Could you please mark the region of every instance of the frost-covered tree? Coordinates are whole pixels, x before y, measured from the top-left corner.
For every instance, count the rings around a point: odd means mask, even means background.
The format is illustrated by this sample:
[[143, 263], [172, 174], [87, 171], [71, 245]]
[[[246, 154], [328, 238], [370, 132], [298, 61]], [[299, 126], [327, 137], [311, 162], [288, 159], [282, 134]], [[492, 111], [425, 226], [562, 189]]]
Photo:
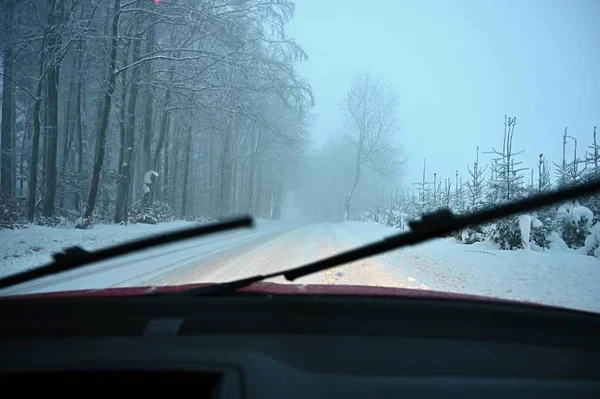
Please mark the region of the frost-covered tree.
[[505, 116], [503, 142], [503, 146], [501, 151], [492, 148], [492, 152], [487, 152], [498, 156], [492, 160], [493, 177], [489, 182], [490, 188], [496, 201], [504, 201], [517, 199], [523, 195], [523, 181], [524, 177], [522, 173], [526, 168], [519, 166], [523, 163], [516, 160], [516, 156], [524, 152], [523, 150], [519, 151], [513, 151], [513, 143], [514, 131], [516, 123], [516, 117], [509, 117]]
[[356, 152], [356, 158], [353, 182], [346, 196], [344, 206], [346, 219], [348, 219], [352, 199], [361, 176], [362, 168], [369, 168], [382, 177], [391, 178], [401, 174], [403, 163], [403, 153], [398, 141], [398, 134], [400, 130], [400, 121], [398, 115], [398, 97], [395, 91], [380, 79], [372, 76], [368, 73], [358, 73], [353, 79], [350, 89], [345, 98], [343, 105], [345, 116], [345, 127], [346, 133]]
[[[586, 163], [586, 172], [584, 178], [587, 181], [600, 179], [600, 145], [597, 141], [597, 136], [596, 127], [593, 128], [593, 139], [592, 144], [588, 147], [590, 151], [586, 153], [585, 159]], [[594, 222], [596, 223], [600, 217], [600, 194], [594, 194], [582, 199], [583, 204], [592, 211], [594, 215]]]
[[[490, 192], [488, 197], [492, 205], [517, 199], [524, 195], [525, 191], [523, 184], [524, 175], [522, 173], [526, 168], [519, 166], [523, 163], [516, 160], [516, 156], [524, 152], [522, 151], [513, 151], [513, 143], [514, 131], [516, 123], [516, 117], [508, 117], [505, 115], [504, 125], [503, 144], [501, 151], [493, 148], [490, 153], [496, 156], [491, 162], [492, 176], [488, 184]], [[512, 217], [500, 220], [495, 223], [490, 235], [491, 239], [505, 249], [511, 249], [521, 246], [522, 240], [519, 222], [519, 214]]]
[[432, 204], [430, 199], [431, 195], [431, 189], [432, 183], [426, 180], [426, 159], [424, 159], [423, 166], [422, 179], [419, 183], [412, 183], [417, 186], [417, 192], [418, 198], [417, 203], [420, 213], [425, 213], [429, 212], [432, 208]]
[[13, 195], [13, 185], [14, 161], [12, 144], [13, 140], [13, 124], [12, 117], [13, 113], [14, 83], [13, 69], [14, 63], [13, 50], [14, 42], [13, 33], [15, 0], [6, 0], [0, 7], [1, 14], [0, 21], [2, 39], [0, 39], [0, 49], [2, 53], [2, 101], [0, 143], [0, 198], [4, 198], [11, 199]]
[[584, 247], [586, 238], [592, 231], [593, 212], [587, 207], [580, 205], [579, 201], [573, 200], [574, 201], [564, 203], [558, 207], [556, 218], [559, 223], [558, 227], [562, 238], [569, 247], [574, 248]]
[[487, 166], [482, 168], [479, 163], [479, 147], [476, 148], [476, 158], [472, 169], [468, 166], [469, 179], [465, 184], [469, 210], [474, 211], [483, 207], [485, 199], [484, 195], [485, 179], [483, 175], [487, 169]]
[[[577, 155], [577, 140], [575, 137], [568, 135], [568, 130], [565, 126], [562, 145], [562, 159], [560, 164], [554, 163], [556, 167], [556, 175], [558, 188], [559, 187], [576, 184], [582, 180], [586, 173], [585, 162], [587, 161], [580, 159]], [[567, 139], [571, 139], [574, 143], [573, 152], [573, 157], [570, 161], [567, 155]]]
[[587, 179], [600, 179], [600, 144], [598, 144], [597, 139], [596, 127], [594, 127], [593, 132], [593, 140], [592, 144], [588, 147], [591, 151], [586, 153], [587, 173]]
[[537, 184], [535, 188], [535, 193], [538, 194], [546, 192], [551, 189], [551, 185], [550, 170], [548, 165], [548, 161], [544, 157], [543, 153], [540, 153], [538, 163], [538, 173]]
[[[31, 222], [55, 217], [80, 218], [80, 227], [90, 226], [92, 221], [127, 223], [134, 208], [154, 206], [154, 200], [166, 202], [175, 214], [222, 216], [247, 209], [256, 216], [276, 218], [279, 213], [284, 192], [290, 188], [306, 138], [306, 126], [313, 103], [312, 90], [296, 73], [295, 65], [308, 57], [286, 32], [296, 7], [291, 0], [198, 0], [166, 3], [149, 1], [9, 0], [0, 5], [0, 49], [3, 85], [1, 180], [2, 194], [10, 198], [28, 195], [27, 212]], [[150, 186], [144, 184], [144, 174], [155, 170]]]
[[452, 205], [453, 194], [452, 187], [452, 183], [451, 178], [445, 178], [444, 181], [444, 185], [442, 190], [441, 191], [441, 206], [442, 206], [447, 209], [451, 209]]
[[466, 207], [465, 202], [465, 189], [462, 178], [459, 178], [459, 173], [456, 169], [455, 176], [455, 188], [454, 199], [453, 210], [457, 213], [463, 213]]
[[[528, 195], [535, 195], [542, 194], [549, 191], [552, 187], [550, 173], [550, 169], [547, 161], [542, 153], [540, 153], [537, 164], [537, 177], [528, 191]], [[533, 227], [532, 230], [532, 236], [535, 236], [536, 242], [545, 243], [545, 242], [542, 236], [548, 232], [553, 226], [556, 208], [552, 206], [539, 209], [534, 213], [543, 226]]]

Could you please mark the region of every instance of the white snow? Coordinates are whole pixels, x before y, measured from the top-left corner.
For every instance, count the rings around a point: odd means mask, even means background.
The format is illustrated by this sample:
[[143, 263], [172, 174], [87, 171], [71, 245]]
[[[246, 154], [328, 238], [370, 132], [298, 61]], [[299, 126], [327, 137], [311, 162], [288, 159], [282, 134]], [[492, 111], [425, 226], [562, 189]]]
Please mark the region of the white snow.
[[586, 222], [586, 227], [590, 229], [593, 217], [593, 213], [588, 207], [580, 206], [576, 200], [575, 204], [571, 203], [565, 203], [560, 206], [557, 211], [557, 218], [561, 219], [567, 223], [573, 223], [578, 224], [583, 218]]
[[[557, 248], [540, 252], [520, 249], [511, 251], [501, 250], [489, 242], [484, 242], [467, 245], [458, 243], [452, 238], [445, 238], [406, 248], [376, 257], [394, 272], [399, 282], [410, 276], [416, 278], [418, 283], [422, 283], [432, 290], [481, 295], [553, 305], [600, 312], [600, 259], [582, 254], [577, 250]], [[373, 222], [350, 222], [336, 228], [338, 232], [347, 236], [350, 243], [355, 246], [375, 238], [379, 239], [397, 233], [396, 229], [389, 228]]]
[[96, 225], [91, 229], [55, 228], [33, 225], [23, 229], [7, 230], [9, 229], [0, 230], [0, 240], [2, 244], [0, 248], [0, 276], [6, 275], [36, 267], [52, 261], [52, 254], [58, 252], [67, 247], [76, 245], [88, 250], [97, 249], [130, 240], [164, 232], [193, 226], [195, 223], [178, 221], [156, 225], [145, 224], [117, 225]]
[[532, 217], [529, 215], [519, 215], [518, 222], [521, 234], [522, 242], [524, 249], [530, 249], [529, 240], [530, 242], [530, 233], [532, 221]]
[[144, 177], [143, 178], [144, 180], [143, 191], [145, 195], [151, 191], [149, 186], [153, 185], [152, 184], [152, 176], [157, 177], [159, 176], [158, 172], [151, 170], [144, 173]]
[[158, 177], [159, 176], [158, 172], [152, 170], [150, 171], [145, 172], [144, 177], [144, 184], [151, 185], [152, 183], [152, 176]]
[[[357, 284], [402, 287], [490, 296], [600, 312], [600, 259], [563, 247], [558, 237], [552, 237], [552, 248], [541, 252], [521, 249], [512, 251], [501, 250], [487, 241], [470, 245], [458, 243], [452, 238], [439, 239], [331, 269], [325, 272], [300, 279], [293, 283]], [[67, 274], [51, 277], [3, 290], [1, 294], [37, 292], [139, 285], [159, 285], [225, 281], [300, 265], [401, 232], [374, 222], [348, 222], [336, 224], [323, 223], [299, 225], [274, 221], [260, 220], [254, 230], [244, 229], [154, 249], [114, 260], [99, 263]], [[154, 225], [98, 225], [89, 230], [63, 229], [32, 226], [25, 229], [0, 231], [0, 272], [4, 275], [44, 264], [51, 260], [51, 254], [71, 245], [79, 245], [86, 249], [92, 249], [147, 235], [189, 226], [186, 221]], [[600, 224], [593, 227], [594, 237], [600, 237]]]
[[582, 254], [589, 254], [592, 250], [595, 257], [600, 257], [600, 222], [596, 222], [596, 224], [592, 227], [590, 235], [586, 237], [585, 244], [582, 250]]
[[[95, 263], [86, 267], [55, 276], [51, 276], [18, 286], [0, 290], [0, 294], [19, 294], [23, 293], [81, 289], [92, 289], [118, 286], [131, 286], [136, 285], [153, 274], [166, 274], [170, 271], [191, 263], [198, 264], [199, 259], [216, 251], [228, 248], [244, 242], [250, 238], [258, 238], [262, 235], [287, 228], [288, 226], [266, 220], [257, 220], [255, 229], [244, 228], [203, 238], [187, 240], [177, 244], [162, 246], [111, 260]], [[197, 225], [197, 223], [179, 221], [154, 225], [143, 224], [119, 225], [96, 225], [90, 230], [54, 228], [32, 225], [27, 228], [14, 230], [0, 230], [0, 240], [2, 244], [0, 251], [0, 275], [7, 275], [44, 265], [52, 261], [52, 254], [71, 246], [79, 246], [86, 250], [91, 250], [108, 246], [143, 237]]]
[[543, 222], [542, 222], [537, 218], [533, 216], [530, 216], [532, 221], [531, 226], [535, 228], [539, 228], [544, 226]]

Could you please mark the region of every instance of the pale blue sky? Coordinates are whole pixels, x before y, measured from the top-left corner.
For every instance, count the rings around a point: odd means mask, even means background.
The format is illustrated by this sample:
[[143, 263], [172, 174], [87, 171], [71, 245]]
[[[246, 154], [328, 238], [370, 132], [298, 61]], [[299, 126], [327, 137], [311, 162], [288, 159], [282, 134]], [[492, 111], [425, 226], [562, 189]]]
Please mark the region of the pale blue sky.
[[513, 148], [526, 150], [521, 160], [534, 167], [539, 153], [544, 152], [550, 161], [559, 162], [561, 155], [561, 135], [566, 125], [579, 142], [578, 149], [591, 144], [593, 127], [600, 126], [600, 0], [574, 1], [545, 0], [466, 1], [344, 0], [296, 0], [296, 16], [289, 29], [290, 35], [307, 51], [310, 60], [298, 67], [299, 72], [313, 87], [316, 97], [316, 120], [312, 138], [321, 143], [329, 133], [337, 131], [342, 125], [340, 106], [355, 71], [366, 69], [381, 75], [398, 90], [401, 102], [399, 112], [404, 124], [402, 139], [408, 158], [406, 181], [410, 184], [420, 178], [423, 158], [427, 157], [428, 171], [446, 177], [452, 177], [456, 168], [466, 177], [466, 165], [473, 162], [477, 144], [483, 151], [501, 147], [504, 114], [517, 117]]

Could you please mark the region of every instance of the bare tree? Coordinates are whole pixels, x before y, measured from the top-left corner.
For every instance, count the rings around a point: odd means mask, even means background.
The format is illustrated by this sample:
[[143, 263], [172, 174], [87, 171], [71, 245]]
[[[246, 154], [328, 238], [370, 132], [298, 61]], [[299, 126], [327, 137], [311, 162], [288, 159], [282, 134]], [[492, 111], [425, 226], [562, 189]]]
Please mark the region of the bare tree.
[[[34, 223], [38, 214], [78, 219], [78, 227], [91, 227], [91, 220], [123, 222], [148, 219], [139, 214], [162, 208], [161, 215], [185, 215], [189, 217], [218, 217], [247, 210], [257, 216], [277, 218], [285, 192], [293, 185], [294, 174], [300, 169], [298, 160], [306, 143], [305, 123], [313, 103], [311, 88], [296, 75], [295, 65], [308, 57], [286, 33], [286, 26], [295, 14], [292, 0], [197, 0], [171, 3], [168, 7], [144, 0], [91, 2], [80, 0], [7, 0], [0, 7], [0, 76], [3, 80], [0, 193], [9, 197], [28, 192], [27, 217]], [[55, 223], [59, 218], [43, 218], [38, 222]]]
[[404, 159], [402, 149], [395, 139], [400, 129], [400, 122], [398, 116], [398, 98], [394, 90], [378, 78], [374, 78], [368, 73], [359, 73], [353, 79], [351, 87], [346, 96], [343, 106], [345, 113], [346, 133], [356, 151], [356, 156], [354, 180], [345, 200], [345, 218], [348, 219], [351, 201], [361, 176], [362, 167], [370, 168], [382, 177], [389, 178], [397, 176], [401, 173]]
[[521, 172], [528, 168], [520, 167], [522, 162], [516, 162], [515, 157], [524, 152], [523, 150], [514, 152], [512, 148], [515, 124], [516, 124], [516, 117], [509, 117], [505, 116], [503, 143], [502, 152], [492, 148], [492, 152], [486, 152], [498, 156], [492, 160], [492, 167], [494, 178], [489, 181], [490, 187], [495, 196], [495, 201], [514, 200], [523, 194], [523, 188], [522, 186], [524, 177]]
[[13, 45], [12, 40], [14, 5], [13, 0], [8, 0], [0, 9], [4, 15], [3, 21], [4, 28], [1, 33], [4, 35], [2, 56], [3, 60], [2, 116], [1, 128], [0, 179], [0, 196], [5, 196], [9, 198], [13, 196], [12, 176], [14, 167], [12, 158], [13, 152], [12, 144], [13, 136], [12, 130], [14, 121], [12, 121], [13, 103]]
[[89, 221], [92, 215], [96, 202], [100, 177], [100, 173], [102, 169], [106, 147], [106, 135], [108, 127], [108, 122], [115, 85], [116, 78], [115, 69], [117, 53], [117, 38], [119, 19], [120, 0], [114, 0], [114, 12], [112, 22], [111, 52], [110, 53], [108, 77], [108, 85], [103, 100], [101, 120], [97, 135], [98, 135], [94, 161], [94, 167], [91, 186], [87, 205], [80, 226], [85, 226], [90, 223]]
[[[563, 134], [562, 157], [561, 164], [554, 163], [556, 169], [557, 185], [560, 187], [578, 183], [585, 176], [586, 172], [585, 164], [586, 160], [581, 160], [577, 155], [577, 140], [575, 137], [568, 135], [568, 130], [566, 126]], [[567, 139], [571, 139], [574, 143], [573, 158], [573, 162], [568, 162], [566, 153]], [[584, 164], [584, 168], [579, 168], [579, 164]]]
[[535, 194], [538, 194], [549, 191], [551, 188], [550, 170], [548, 165], [548, 161], [547, 161], [542, 153], [539, 154], [538, 169], [538, 180]]
[[488, 166], [481, 168], [479, 161], [479, 147], [477, 147], [476, 155], [476, 159], [473, 165], [473, 170], [468, 165], [469, 180], [465, 183], [469, 205], [471, 212], [481, 208], [484, 202], [484, 193], [485, 179], [483, 176]]
[[422, 178], [421, 182], [417, 183], [412, 183], [417, 186], [418, 197], [419, 199], [418, 204], [420, 208], [421, 213], [424, 213], [430, 210], [431, 206], [430, 202], [430, 196], [432, 183], [426, 180], [426, 159], [424, 159], [423, 167]]

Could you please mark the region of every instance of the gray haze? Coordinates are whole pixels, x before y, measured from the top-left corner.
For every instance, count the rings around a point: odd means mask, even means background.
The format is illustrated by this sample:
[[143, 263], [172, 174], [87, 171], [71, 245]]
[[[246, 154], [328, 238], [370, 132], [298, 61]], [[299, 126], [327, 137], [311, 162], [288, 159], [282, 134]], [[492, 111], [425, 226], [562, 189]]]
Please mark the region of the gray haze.
[[300, 0], [296, 4], [296, 14], [288, 32], [306, 51], [310, 59], [297, 68], [312, 86], [316, 94], [315, 121], [312, 137], [317, 146], [321, 146], [330, 134], [339, 131], [343, 123], [340, 105], [356, 71], [367, 69], [382, 76], [398, 91], [400, 99], [399, 112], [404, 125], [401, 137], [408, 159], [405, 182], [410, 184], [421, 179], [423, 158], [427, 158], [428, 174], [436, 172], [443, 177], [454, 177], [454, 168], [466, 177], [466, 165], [473, 163], [476, 145], [483, 151], [501, 147], [504, 115], [517, 116], [514, 149], [525, 149], [522, 159], [528, 166], [535, 166], [539, 152], [543, 152], [551, 162], [559, 162], [562, 154], [561, 136], [566, 126], [582, 148], [591, 143], [593, 127], [600, 124], [600, 26], [600, 2], [596, 1], [407, 1]]
[[[388, 207], [393, 196], [395, 209], [412, 217], [444, 206], [462, 212], [600, 176], [600, 145], [592, 158], [563, 165], [560, 182], [553, 163], [561, 163], [563, 130], [578, 141], [578, 157], [585, 158], [595, 125], [600, 127], [600, 3], [596, 1], [479, 1], [217, 0], [163, 1], [5, 0], [0, 2], [0, 211], [7, 219], [0, 226], [27, 222], [51, 225], [66, 222], [87, 229], [98, 223], [155, 223], [176, 219], [207, 221], [245, 213], [258, 218], [339, 221], [356, 218], [371, 207]], [[479, 180], [477, 193], [468, 204], [460, 191], [468, 186], [467, 165], [473, 165], [477, 145], [481, 148], [480, 167], [489, 166], [491, 157], [482, 152], [502, 149], [504, 117], [516, 118], [513, 152], [525, 151], [516, 158], [504, 153], [493, 182]], [[536, 168], [539, 154], [544, 153], [551, 169], [535, 188], [523, 167]], [[417, 190], [425, 157], [428, 165], [426, 178], [446, 185]], [[465, 184], [449, 189], [457, 170]], [[574, 141], [569, 139], [567, 151], [570, 162]]]

